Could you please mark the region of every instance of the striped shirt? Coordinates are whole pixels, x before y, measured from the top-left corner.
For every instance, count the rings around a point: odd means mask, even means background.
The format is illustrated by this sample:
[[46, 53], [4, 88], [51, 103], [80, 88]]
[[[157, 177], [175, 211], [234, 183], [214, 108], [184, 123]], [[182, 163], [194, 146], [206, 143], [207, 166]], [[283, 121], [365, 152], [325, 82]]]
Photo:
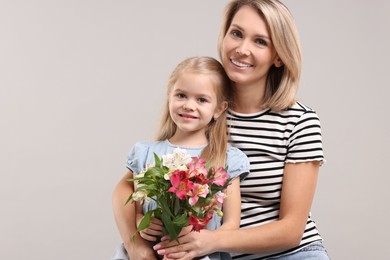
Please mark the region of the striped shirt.
[[[285, 163], [316, 161], [324, 162], [320, 122], [316, 112], [300, 103], [296, 103], [289, 109], [279, 112], [273, 112], [269, 109], [253, 114], [242, 114], [232, 111], [228, 111], [229, 142], [247, 155], [250, 161], [250, 173], [241, 183], [241, 194], [242, 200], [241, 211], [241, 228], [254, 227], [277, 220], [279, 216], [281, 190]], [[233, 259], [262, 259], [272, 256], [280, 255], [297, 250], [315, 241], [322, 240], [313, 221], [309, 214], [306, 227], [300, 245], [287, 251], [271, 254], [232, 254]]]

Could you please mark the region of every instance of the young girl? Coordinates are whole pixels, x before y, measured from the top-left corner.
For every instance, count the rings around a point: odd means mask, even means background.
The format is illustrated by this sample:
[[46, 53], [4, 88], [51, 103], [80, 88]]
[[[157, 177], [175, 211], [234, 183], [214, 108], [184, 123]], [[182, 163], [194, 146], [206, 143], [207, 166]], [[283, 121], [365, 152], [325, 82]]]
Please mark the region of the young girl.
[[[179, 64], [173, 72], [168, 83], [167, 100], [157, 141], [149, 143], [143, 142], [136, 143], [129, 153], [127, 164], [129, 170], [124, 179], [131, 178], [145, 168], [147, 164], [154, 162], [153, 152], [160, 156], [171, 152], [176, 148], [186, 149], [190, 155], [204, 158], [213, 167], [226, 166], [231, 177], [243, 176], [249, 172], [249, 162], [245, 154], [236, 148], [227, 146], [227, 134], [226, 111], [231, 93], [231, 84], [220, 63], [213, 58], [205, 57], [193, 57], [185, 60]], [[151, 243], [143, 239], [155, 240], [155, 236], [162, 235], [161, 221], [154, 220], [151, 226], [140, 233], [136, 234], [136, 223], [147, 210], [153, 209], [156, 205], [145, 203], [142, 208], [133, 204], [126, 204], [129, 209], [120, 211], [133, 216], [128, 218], [131, 222], [117, 222], [124, 244], [115, 251], [111, 259], [156, 259]], [[231, 185], [227, 189], [227, 196], [223, 205], [223, 222], [221, 226], [221, 218], [215, 214], [212, 220], [208, 223], [207, 228], [213, 230], [218, 228], [223, 230], [238, 229], [240, 220], [240, 203], [239, 178], [235, 178]], [[129, 194], [114, 194], [114, 209], [120, 207], [119, 204], [123, 205]], [[209, 255], [209, 259], [222, 259], [223, 253], [216, 253]], [[135, 240], [129, 239], [135, 233]]]

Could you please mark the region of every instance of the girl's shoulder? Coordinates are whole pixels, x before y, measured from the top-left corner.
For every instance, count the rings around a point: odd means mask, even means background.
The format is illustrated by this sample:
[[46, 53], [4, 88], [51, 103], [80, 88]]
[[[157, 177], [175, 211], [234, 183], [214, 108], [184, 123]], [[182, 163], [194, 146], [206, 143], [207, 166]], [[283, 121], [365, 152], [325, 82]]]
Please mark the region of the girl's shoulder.
[[148, 157], [151, 150], [152, 151], [158, 153], [162, 148], [166, 146], [167, 145], [163, 142], [165, 141], [155, 141], [151, 142], [141, 141], [140, 142], [136, 142], [131, 149], [128, 156], [130, 157], [128, 158], [139, 158]]
[[140, 150], [150, 150], [148, 149], [154, 150], [160, 147], [166, 146], [166, 141], [154, 141], [150, 142], [146, 141], [138, 141], [140, 142], [136, 142], [133, 146], [133, 148]]
[[227, 152], [227, 158], [226, 162], [228, 170], [228, 172], [231, 177], [235, 177], [244, 173], [247, 174], [249, 171], [249, 160], [245, 153], [240, 150], [237, 148], [230, 145], [228, 145]]
[[234, 147], [229, 144], [228, 143], [227, 150], [227, 158], [228, 162], [229, 160], [234, 158], [235, 157], [243, 158], [243, 157], [247, 159], [247, 158], [246, 154], [236, 147]]

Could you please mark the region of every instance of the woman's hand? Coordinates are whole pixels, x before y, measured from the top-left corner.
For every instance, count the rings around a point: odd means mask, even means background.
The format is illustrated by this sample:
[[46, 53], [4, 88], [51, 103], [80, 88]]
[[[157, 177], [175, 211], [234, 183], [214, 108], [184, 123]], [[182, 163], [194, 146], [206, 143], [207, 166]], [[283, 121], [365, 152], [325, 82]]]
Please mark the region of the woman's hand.
[[183, 228], [178, 237], [180, 244], [177, 243], [177, 241], [173, 241], [169, 242], [169, 237], [167, 236], [163, 237], [161, 242], [153, 247], [159, 255], [164, 255], [164, 259], [168, 260], [179, 259], [184, 260], [188, 260], [205, 255], [212, 253], [211, 249], [207, 245], [212, 243], [208, 243], [212, 231], [206, 230], [202, 230], [199, 232], [191, 232], [192, 226], [187, 227]]

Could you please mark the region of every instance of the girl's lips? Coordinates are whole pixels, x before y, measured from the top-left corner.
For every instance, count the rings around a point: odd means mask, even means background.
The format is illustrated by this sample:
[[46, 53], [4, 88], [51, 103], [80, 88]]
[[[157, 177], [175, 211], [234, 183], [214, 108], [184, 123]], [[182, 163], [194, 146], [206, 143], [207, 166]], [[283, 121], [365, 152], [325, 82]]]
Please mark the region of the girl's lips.
[[187, 114], [179, 114], [181, 117], [186, 118], [196, 119], [197, 117]]

